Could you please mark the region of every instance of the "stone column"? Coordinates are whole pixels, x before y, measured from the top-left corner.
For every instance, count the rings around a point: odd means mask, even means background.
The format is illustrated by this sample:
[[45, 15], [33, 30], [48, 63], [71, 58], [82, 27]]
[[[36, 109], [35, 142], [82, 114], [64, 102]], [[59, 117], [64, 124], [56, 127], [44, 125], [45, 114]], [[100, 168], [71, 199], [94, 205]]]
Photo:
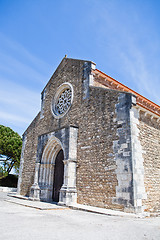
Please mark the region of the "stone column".
[[69, 160], [64, 160], [64, 183], [60, 191], [60, 198], [59, 203], [62, 204], [69, 205], [77, 202], [77, 198], [76, 181], [76, 160], [72, 160], [68, 159]]
[[48, 200], [51, 201], [52, 200], [52, 196], [53, 192], [52, 193], [53, 189], [53, 178], [54, 168], [55, 164], [54, 163], [50, 163], [49, 167], [49, 171], [48, 186]]
[[130, 111], [131, 131], [132, 154], [132, 158], [133, 178], [133, 190], [134, 204], [134, 208], [136, 213], [142, 213], [144, 212], [143, 199], [147, 199], [147, 195], [145, 191], [144, 178], [144, 164], [143, 166], [144, 161], [142, 152], [143, 152], [140, 140], [139, 139], [139, 132], [140, 130], [138, 129], [139, 121], [139, 112], [137, 108], [132, 107]]
[[42, 181], [43, 171], [42, 164], [40, 164], [39, 169], [39, 184], [42, 185]]
[[41, 163], [36, 163], [35, 170], [34, 183], [31, 187], [30, 194], [30, 198], [33, 200], [40, 200], [40, 188], [38, 182], [38, 175], [40, 164]]
[[60, 191], [60, 197], [59, 204], [62, 204], [69, 205], [77, 202], [77, 198], [76, 181], [76, 171], [77, 153], [77, 137], [78, 129], [73, 127], [70, 127], [69, 132], [69, 143], [68, 148], [69, 146], [68, 153], [68, 159], [65, 159], [64, 162], [64, 183]]

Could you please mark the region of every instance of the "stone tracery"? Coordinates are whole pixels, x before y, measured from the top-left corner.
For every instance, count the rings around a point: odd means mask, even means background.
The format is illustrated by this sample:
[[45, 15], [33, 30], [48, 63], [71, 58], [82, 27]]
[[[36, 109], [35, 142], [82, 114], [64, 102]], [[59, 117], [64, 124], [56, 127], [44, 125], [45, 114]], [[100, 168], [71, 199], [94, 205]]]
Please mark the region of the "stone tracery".
[[52, 101], [52, 112], [55, 118], [59, 119], [60, 118], [64, 116], [69, 110], [71, 106], [73, 99], [73, 88], [71, 84], [67, 82], [62, 84], [61, 84], [57, 90], [57, 91]]
[[67, 111], [67, 109], [71, 106], [71, 102], [72, 94], [71, 89], [65, 89], [60, 95], [57, 102], [55, 106], [56, 110], [56, 111], [58, 114], [62, 114]]

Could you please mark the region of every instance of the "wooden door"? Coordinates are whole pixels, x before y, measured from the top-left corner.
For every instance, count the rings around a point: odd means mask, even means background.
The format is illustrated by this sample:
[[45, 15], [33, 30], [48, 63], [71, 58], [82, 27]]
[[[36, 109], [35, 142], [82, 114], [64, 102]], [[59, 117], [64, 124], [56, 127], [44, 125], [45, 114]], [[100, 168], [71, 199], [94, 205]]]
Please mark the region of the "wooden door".
[[53, 201], [55, 202], [59, 202], [59, 193], [61, 188], [63, 184], [64, 172], [64, 162], [63, 164], [64, 157], [63, 150], [60, 150], [55, 160], [54, 176], [53, 189]]

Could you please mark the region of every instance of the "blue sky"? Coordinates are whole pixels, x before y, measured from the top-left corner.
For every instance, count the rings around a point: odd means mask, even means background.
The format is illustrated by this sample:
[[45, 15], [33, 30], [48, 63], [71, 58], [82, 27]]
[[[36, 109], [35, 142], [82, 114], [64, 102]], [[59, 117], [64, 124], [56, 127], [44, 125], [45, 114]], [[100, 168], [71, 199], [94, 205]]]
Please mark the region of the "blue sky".
[[123, 0], [29, 0], [0, 0], [0, 124], [10, 127], [21, 135], [25, 130], [29, 124], [40, 110], [40, 94], [46, 84], [65, 54], [69, 57], [94, 61], [99, 69], [119, 81], [156, 103], [160, 106], [159, 90], [160, 92], [160, 29], [159, 25], [160, 19], [160, 1], [146, 0], [133, 1]]

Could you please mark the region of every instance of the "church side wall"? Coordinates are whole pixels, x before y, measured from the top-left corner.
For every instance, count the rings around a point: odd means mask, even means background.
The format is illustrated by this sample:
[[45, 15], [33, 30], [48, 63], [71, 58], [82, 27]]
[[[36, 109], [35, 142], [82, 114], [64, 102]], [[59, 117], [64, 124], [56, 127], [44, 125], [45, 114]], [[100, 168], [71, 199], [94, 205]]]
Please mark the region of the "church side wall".
[[145, 188], [147, 195], [147, 199], [143, 200], [143, 204], [145, 205], [145, 209], [146, 211], [155, 212], [159, 212], [160, 210], [160, 127], [159, 123], [155, 119], [151, 119], [151, 116], [147, 115], [146, 115], [142, 112], [140, 112], [139, 127], [140, 132], [139, 133], [139, 137], [142, 147], [143, 151], [144, 165], [144, 176]]
[[[20, 189], [19, 191], [21, 195], [29, 196], [31, 184], [32, 186], [34, 179], [35, 166], [37, 150], [37, 143], [38, 138], [37, 137], [38, 133], [37, 129], [39, 122], [40, 114], [38, 114], [36, 118], [33, 121], [28, 128], [25, 133], [25, 146], [23, 150], [23, 165], [21, 178], [21, 182], [19, 187]], [[22, 162], [22, 159], [21, 160]]]

